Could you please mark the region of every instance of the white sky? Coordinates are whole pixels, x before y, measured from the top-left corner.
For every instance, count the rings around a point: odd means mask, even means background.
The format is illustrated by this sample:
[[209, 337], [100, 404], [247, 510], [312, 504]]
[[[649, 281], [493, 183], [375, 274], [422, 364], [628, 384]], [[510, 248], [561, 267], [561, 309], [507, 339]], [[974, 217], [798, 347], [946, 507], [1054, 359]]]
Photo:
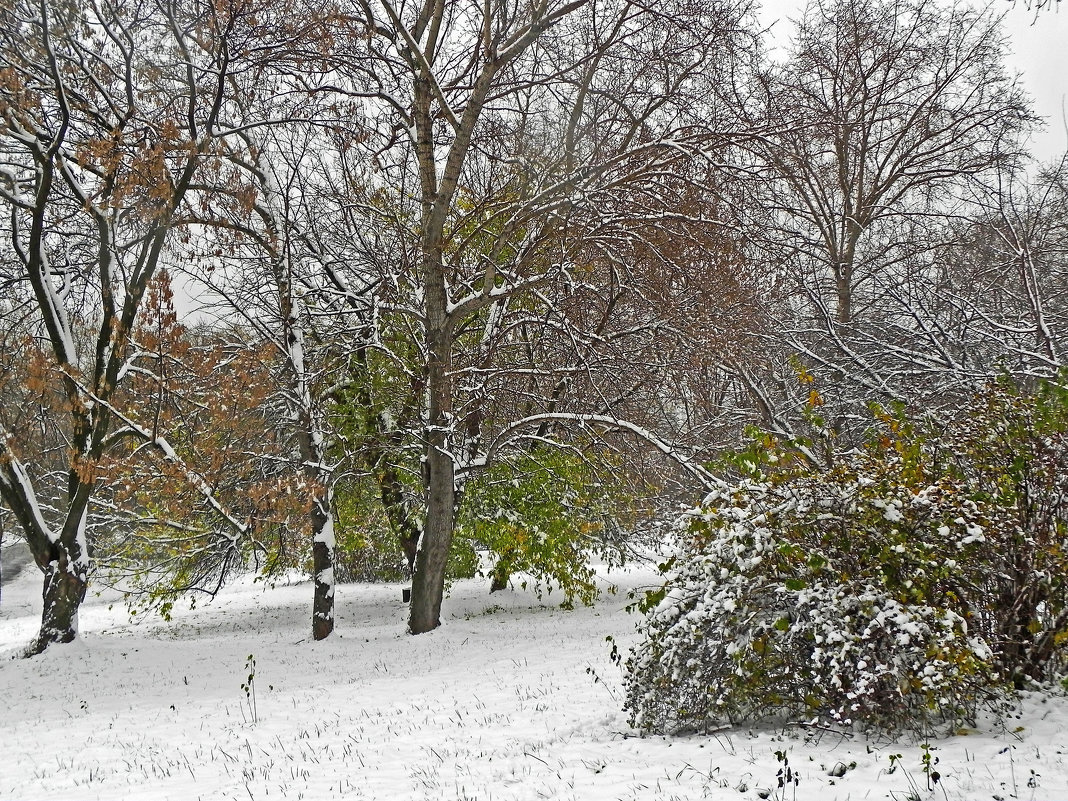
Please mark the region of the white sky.
[[1020, 4], [1014, 4], [1006, 11], [1005, 24], [1011, 38], [1013, 51], [1011, 62], [1020, 73], [1023, 84], [1032, 95], [1037, 113], [1047, 119], [1047, 129], [1035, 136], [1034, 146], [1035, 154], [1044, 159], [1060, 157], [1068, 148], [1068, 131], [1066, 97], [1068, 90], [1068, 7], [1061, 10], [1060, 5], [1036, 15]]
[[[1046, 129], [1035, 134], [1032, 145], [1033, 155], [1043, 160], [1058, 158], [1068, 150], [1068, 99], [1068, 5], [1062, 10], [1058, 2], [1050, 9], [1035, 13], [1019, 0], [997, 0], [991, 4], [992, 12], [1005, 14], [1004, 24], [1010, 40], [1011, 53], [1009, 63], [1020, 75], [1021, 83], [1032, 97], [1036, 113], [1047, 119]], [[761, 21], [765, 27], [772, 26], [776, 39], [784, 42], [793, 30], [789, 19], [798, 17], [805, 0], [762, 0]]]

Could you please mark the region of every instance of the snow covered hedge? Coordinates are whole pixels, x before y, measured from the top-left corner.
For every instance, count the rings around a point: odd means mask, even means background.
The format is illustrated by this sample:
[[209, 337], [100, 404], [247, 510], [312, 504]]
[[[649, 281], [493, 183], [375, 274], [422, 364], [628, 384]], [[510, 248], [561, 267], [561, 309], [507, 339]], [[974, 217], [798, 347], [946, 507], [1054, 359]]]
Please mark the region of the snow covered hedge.
[[1064, 483], [1067, 448], [1062, 417], [1054, 426], [1035, 401], [1000, 387], [982, 398], [959, 426], [918, 428], [884, 414], [865, 449], [841, 455], [829, 470], [800, 467], [788, 449], [773, 444], [749, 476], [716, 489], [685, 519], [686, 547], [665, 566], [665, 586], [645, 599], [641, 641], [628, 660], [627, 706], [635, 726], [654, 731], [687, 731], [750, 720], [814, 720], [839, 725], [924, 730], [973, 718], [981, 706], [1000, 707], [1012, 685], [1026, 677], [1044, 678], [1068, 642], [1068, 569]]

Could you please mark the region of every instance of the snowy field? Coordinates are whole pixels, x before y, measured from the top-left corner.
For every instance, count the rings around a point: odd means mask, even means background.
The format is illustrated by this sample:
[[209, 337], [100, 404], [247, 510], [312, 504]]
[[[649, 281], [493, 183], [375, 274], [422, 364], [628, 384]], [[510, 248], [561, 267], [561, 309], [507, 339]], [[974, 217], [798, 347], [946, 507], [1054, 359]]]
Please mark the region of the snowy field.
[[[929, 743], [931, 760], [942, 779], [928, 791], [920, 744], [774, 730], [731, 730], [712, 737], [636, 737], [621, 710], [621, 673], [608, 658], [607, 634], [629, 646], [635, 621], [624, 611], [627, 589], [655, 581], [650, 571], [615, 572], [606, 578], [621, 588], [592, 608], [565, 612], [520, 590], [487, 595], [485, 582], [459, 582], [447, 598], [443, 628], [417, 638], [403, 634], [405, 615], [398, 584], [339, 586], [337, 634], [324, 644], [309, 641], [310, 585], [275, 586], [238, 582], [212, 603], [177, 610], [172, 621], [132, 622], [122, 604], [93, 597], [81, 611], [82, 642], [30, 660], [8, 658], [32, 638], [38, 625], [40, 580], [32, 565], [4, 587], [0, 608], [0, 799], [467, 799], [486, 801], [512, 799], [879, 799], [1068, 799], [1068, 700], [1029, 696], [1019, 718]], [[800, 781], [780, 790], [777, 779], [783, 756]], [[253, 699], [243, 688], [254, 656]]]

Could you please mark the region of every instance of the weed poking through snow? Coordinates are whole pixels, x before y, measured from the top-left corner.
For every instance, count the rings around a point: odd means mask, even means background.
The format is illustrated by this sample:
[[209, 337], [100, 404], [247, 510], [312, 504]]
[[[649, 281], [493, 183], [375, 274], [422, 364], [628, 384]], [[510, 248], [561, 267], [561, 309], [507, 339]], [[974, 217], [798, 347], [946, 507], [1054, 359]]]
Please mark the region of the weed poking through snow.
[[[258, 723], [258, 711], [255, 687], [256, 662], [254, 655], [250, 654], [246, 659], [245, 668], [248, 671], [246, 680], [240, 686], [241, 690], [245, 693], [247, 706], [249, 713], [249, 717], [252, 723]], [[245, 715], [245, 708], [242, 707], [243, 718]], [[247, 718], [245, 722], [250, 722]]]

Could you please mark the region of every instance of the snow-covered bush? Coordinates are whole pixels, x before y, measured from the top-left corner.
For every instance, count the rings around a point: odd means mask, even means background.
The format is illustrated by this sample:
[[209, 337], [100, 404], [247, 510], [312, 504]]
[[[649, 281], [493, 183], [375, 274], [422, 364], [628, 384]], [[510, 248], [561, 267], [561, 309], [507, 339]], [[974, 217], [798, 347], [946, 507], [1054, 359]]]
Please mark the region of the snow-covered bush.
[[627, 704], [634, 725], [656, 731], [695, 730], [745, 720], [788, 718], [894, 729], [924, 729], [972, 718], [980, 706], [998, 706], [1021, 676], [1037, 677], [1066, 643], [1066, 544], [1061, 471], [1065, 448], [1061, 422], [1035, 411], [1045, 402], [998, 387], [985, 394], [957, 425], [913, 427], [901, 417], [882, 414], [865, 449], [839, 455], [833, 468], [821, 470], [803, 466], [791, 449], [767, 443], [746, 477], [716, 489], [685, 520], [685, 548], [665, 566], [666, 584], [644, 600], [643, 638], [628, 660]]
[[[644, 642], [630, 659], [628, 702], [636, 726], [658, 730], [700, 728], [726, 722], [786, 716], [846, 724], [857, 721], [895, 728], [915, 721], [970, 716], [992, 672], [990, 646], [969, 633], [966, 619], [941, 601], [951, 591], [956, 555], [980, 543], [975, 513], [945, 524], [948, 513], [928, 496], [911, 500], [879, 492], [869, 477], [842, 471], [783, 484], [747, 481], [711, 494], [690, 522], [693, 546], [671, 566], [662, 598], [651, 597]], [[912, 539], [921, 518], [933, 529], [925, 542]]]

